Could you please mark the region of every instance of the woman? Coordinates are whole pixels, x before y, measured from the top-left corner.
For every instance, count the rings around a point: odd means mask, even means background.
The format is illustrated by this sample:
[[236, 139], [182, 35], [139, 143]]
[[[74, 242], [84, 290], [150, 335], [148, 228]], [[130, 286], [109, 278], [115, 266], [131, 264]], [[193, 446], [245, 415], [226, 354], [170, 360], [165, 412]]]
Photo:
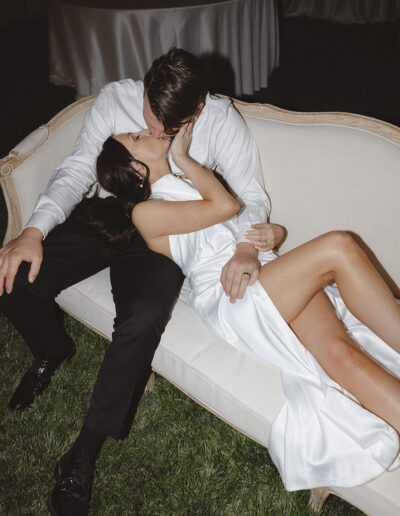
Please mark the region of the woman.
[[[190, 303], [208, 325], [220, 336], [239, 349], [255, 354], [282, 368], [282, 385], [288, 401], [271, 428], [269, 450], [288, 490], [330, 485], [354, 486], [372, 479], [383, 471], [399, 466], [400, 391], [400, 309], [390, 291], [356, 243], [346, 233], [336, 231], [325, 234], [279, 257], [272, 252], [260, 254], [261, 268], [258, 281], [247, 289], [243, 299], [235, 304], [229, 302], [219, 282], [222, 266], [234, 252], [237, 229], [235, 216], [240, 206], [211, 173], [188, 156], [192, 123], [181, 127], [171, 146], [171, 156], [190, 182], [171, 175], [167, 159], [169, 141], [152, 139], [146, 131], [118, 135], [106, 141], [98, 161], [98, 179], [100, 184], [117, 198], [86, 199], [88, 217], [108, 239], [119, 241], [130, 237], [137, 228], [150, 248], [174, 260], [188, 277], [191, 286]], [[114, 227], [110, 227], [110, 217], [104, 212], [106, 203], [120, 208], [120, 218]], [[258, 242], [258, 231], [249, 233], [249, 241]], [[334, 287], [323, 288], [335, 281], [340, 292]], [[341, 314], [339, 320], [333, 304]], [[129, 213], [135, 226], [130, 226]]]

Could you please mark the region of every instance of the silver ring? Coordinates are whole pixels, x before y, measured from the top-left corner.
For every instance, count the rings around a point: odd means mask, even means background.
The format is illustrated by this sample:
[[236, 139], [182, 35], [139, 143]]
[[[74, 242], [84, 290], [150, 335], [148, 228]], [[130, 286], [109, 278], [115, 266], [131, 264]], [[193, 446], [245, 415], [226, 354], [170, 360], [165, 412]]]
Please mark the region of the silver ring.
[[241, 274], [243, 275], [248, 275], [250, 278], [251, 274], [248, 272], [246, 271]]

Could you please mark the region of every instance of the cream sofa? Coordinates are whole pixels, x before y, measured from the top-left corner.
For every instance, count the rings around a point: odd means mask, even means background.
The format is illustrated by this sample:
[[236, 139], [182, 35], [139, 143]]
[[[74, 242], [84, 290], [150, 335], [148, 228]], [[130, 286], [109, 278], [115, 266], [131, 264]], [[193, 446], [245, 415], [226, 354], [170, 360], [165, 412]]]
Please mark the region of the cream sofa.
[[[400, 129], [385, 123], [362, 116], [339, 113], [293, 113], [270, 106], [235, 102], [254, 135], [260, 151], [265, 185], [272, 200], [272, 220], [286, 226], [289, 235], [282, 249], [287, 250], [327, 230], [342, 229], [352, 231], [365, 246], [373, 261], [379, 255], [381, 271], [398, 297], [400, 281], [400, 243], [398, 225], [400, 218]], [[285, 400], [281, 389], [280, 370], [257, 358], [246, 355], [214, 336], [185, 302], [185, 286], [153, 360], [153, 369], [207, 409], [263, 446], [267, 446], [270, 426]], [[43, 191], [52, 171], [65, 155], [69, 153], [80, 130], [86, 110], [91, 106], [93, 96], [73, 104], [28, 136], [0, 161], [1, 182], [8, 207], [9, 221], [5, 242], [17, 235], [29, 217], [39, 193]], [[107, 338], [111, 336], [114, 312], [107, 269], [62, 292], [57, 299], [61, 307], [88, 326]], [[368, 484], [353, 488], [322, 488], [311, 491], [311, 503], [315, 510], [320, 509], [327, 495], [333, 493], [345, 499], [368, 514], [378, 516], [400, 515], [400, 470], [383, 475]]]

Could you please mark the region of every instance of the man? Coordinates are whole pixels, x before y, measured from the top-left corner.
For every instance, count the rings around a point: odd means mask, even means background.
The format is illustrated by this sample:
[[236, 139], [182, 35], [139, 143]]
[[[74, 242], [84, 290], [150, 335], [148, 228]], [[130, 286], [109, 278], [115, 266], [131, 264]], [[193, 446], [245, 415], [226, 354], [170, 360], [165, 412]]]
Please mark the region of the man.
[[[253, 234], [260, 240], [257, 247], [266, 251], [277, 245], [283, 236], [281, 227], [264, 223], [267, 217], [268, 199], [256, 179], [259, 169], [258, 153], [247, 126], [228, 100], [210, 96], [205, 89], [195, 56], [179, 49], [173, 49], [156, 60], [145, 76], [144, 83], [125, 80], [105, 86], [87, 113], [83, 128], [72, 152], [56, 170], [22, 234], [0, 251], [0, 308], [15, 325], [29, 346], [35, 360], [23, 377], [9, 403], [10, 410], [22, 410], [30, 406], [49, 384], [59, 364], [75, 355], [75, 346], [60, 324], [54, 299], [60, 291], [109, 266], [116, 312], [112, 341], [105, 355], [94, 389], [89, 410], [79, 436], [68, 453], [61, 458], [55, 469], [56, 485], [49, 500], [49, 509], [53, 515], [87, 515], [95, 461], [106, 436], [122, 439], [128, 435], [139, 402], [151, 371], [151, 361], [183, 281], [181, 270], [170, 260], [149, 250], [140, 235], [136, 235], [129, 247], [120, 248], [110, 245], [89, 228], [77, 223], [71, 213], [91, 184], [96, 181], [95, 162], [104, 140], [112, 134], [138, 131], [146, 127], [155, 138], [171, 138], [183, 123], [195, 118], [190, 154], [200, 163], [218, 167], [243, 204], [239, 217], [240, 237], [235, 254], [224, 268], [221, 277], [225, 291], [233, 302], [242, 297], [247, 286], [255, 283], [259, 269], [256, 247], [244, 238], [252, 224], [260, 223]], [[180, 172], [170, 159], [172, 172]]]

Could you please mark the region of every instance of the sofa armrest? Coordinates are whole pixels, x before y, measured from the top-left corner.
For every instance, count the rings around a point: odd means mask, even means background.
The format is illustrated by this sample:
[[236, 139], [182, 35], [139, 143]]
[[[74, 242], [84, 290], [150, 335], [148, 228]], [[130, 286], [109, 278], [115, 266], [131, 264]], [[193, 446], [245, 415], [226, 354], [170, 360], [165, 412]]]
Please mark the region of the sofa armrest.
[[0, 160], [0, 183], [3, 190], [8, 212], [8, 225], [3, 245], [13, 238], [19, 235], [27, 221], [30, 217], [40, 193], [44, 191], [52, 173], [66, 155], [70, 153], [83, 124], [85, 114], [96, 96], [91, 96], [74, 103], [67, 107], [48, 122], [35, 130], [12, 149], [8, 155]]

